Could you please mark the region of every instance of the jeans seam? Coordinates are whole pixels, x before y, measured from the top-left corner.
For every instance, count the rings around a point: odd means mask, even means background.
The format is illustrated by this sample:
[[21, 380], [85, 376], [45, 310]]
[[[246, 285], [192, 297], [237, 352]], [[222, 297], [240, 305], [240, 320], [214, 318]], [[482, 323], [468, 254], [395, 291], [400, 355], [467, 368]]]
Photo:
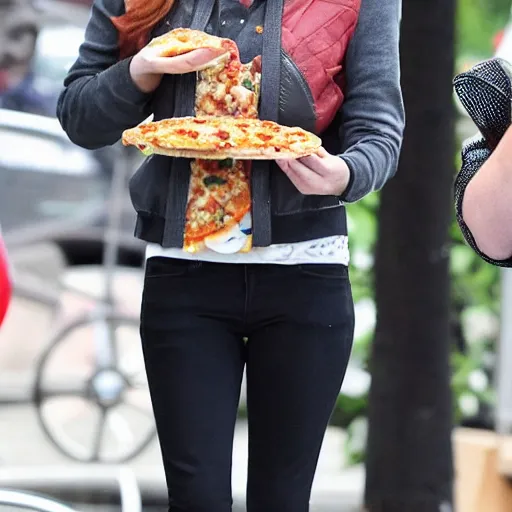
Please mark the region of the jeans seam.
[[243, 322], [244, 331], [247, 331], [248, 320], [249, 298], [249, 278], [248, 265], [244, 265], [244, 275], [245, 297], [244, 303], [243, 320], [242, 318]]

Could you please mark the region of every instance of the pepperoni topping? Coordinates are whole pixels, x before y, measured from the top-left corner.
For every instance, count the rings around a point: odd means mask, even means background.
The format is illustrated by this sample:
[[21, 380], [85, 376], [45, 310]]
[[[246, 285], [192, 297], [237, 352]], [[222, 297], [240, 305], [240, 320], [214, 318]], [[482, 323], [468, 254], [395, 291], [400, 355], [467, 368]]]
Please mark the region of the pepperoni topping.
[[196, 139], [199, 137], [199, 132], [198, 132], [195, 130], [189, 130], [181, 128], [177, 129], [176, 128], [175, 133], [178, 135], [183, 136], [187, 136], [191, 138]]
[[255, 135], [261, 140], [265, 142], [267, 142], [273, 138], [272, 136], [264, 133], [259, 133]]
[[157, 129], [157, 125], [153, 124], [144, 124], [139, 127], [139, 128], [142, 134], [145, 134], [155, 132]]
[[230, 135], [227, 131], [220, 129], [215, 134], [216, 136], [222, 140], [226, 140], [229, 139]]

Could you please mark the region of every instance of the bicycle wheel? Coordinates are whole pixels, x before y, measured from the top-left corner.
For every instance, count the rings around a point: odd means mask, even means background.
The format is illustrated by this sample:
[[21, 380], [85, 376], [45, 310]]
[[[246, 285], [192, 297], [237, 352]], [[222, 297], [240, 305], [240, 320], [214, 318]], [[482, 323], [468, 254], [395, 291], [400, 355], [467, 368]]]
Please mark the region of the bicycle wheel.
[[96, 314], [81, 318], [61, 330], [51, 341], [39, 361], [36, 372], [34, 399], [40, 424], [47, 437], [58, 450], [71, 459], [84, 462], [109, 463], [121, 463], [132, 459], [141, 453], [155, 437], [156, 433], [143, 361], [139, 330], [139, 320], [132, 317]]

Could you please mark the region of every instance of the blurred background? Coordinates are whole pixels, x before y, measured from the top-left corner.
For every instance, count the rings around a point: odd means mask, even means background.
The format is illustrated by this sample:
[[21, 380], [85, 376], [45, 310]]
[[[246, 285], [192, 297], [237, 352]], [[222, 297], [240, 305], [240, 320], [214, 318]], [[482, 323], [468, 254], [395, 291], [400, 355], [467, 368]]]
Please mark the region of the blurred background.
[[[402, 28], [403, 82], [408, 118], [404, 152], [397, 177], [383, 190], [348, 208], [352, 259], [351, 268], [357, 315], [356, 337], [350, 366], [323, 445], [312, 500], [313, 512], [360, 510], [364, 501], [368, 511], [415, 511], [406, 504], [409, 491], [425, 484], [440, 503], [433, 511], [487, 512], [512, 510], [512, 497], [505, 488], [512, 466], [503, 455], [511, 429], [512, 397], [508, 396], [512, 358], [506, 355], [510, 320], [504, 313], [512, 286], [509, 274], [481, 261], [464, 242], [452, 215], [451, 184], [458, 168], [461, 142], [477, 131], [451, 92], [452, 76], [497, 53], [512, 62], [511, 0], [403, 0]], [[134, 216], [125, 185], [141, 159], [138, 153], [117, 147], [88, 152], [70, 143], [55, 118], [56, 103], [65, 75], [76, 58], [87, 21], [91, 0], [0, 0], [0, 222], [13, 268], [14, 298], [0, 335], [0, 511], [19, 510], [1, 503], [37, 499], [33, 511], [165, 511], [166, 492], [144, 373], [138, 328], [144, 245], [132, 237]], [[235, 510], [243, 511], [246, 468], [245, 400], [242, 396], [235, 441], [233, 480]], [[432, 399], [441, 404], [433, 432], [425, 432], [417, 421]], [[491, 457], [490, 468], [466, 476], [466, 468], [479, 466], [472, 452]], [[450, 438], [455, 439], [456, 491], [452, 494], [452, 475], [439, 469], [452, 463]], [[402, 505], [383, 509], [379, 501], [386, 488]], [[501, 492], [505, 498], [498, 505], [487, 501]], [[485, 475], [496, 470], [497, 479], [488, 484]], [[13, 489], [38, 493], [18, 495]]]

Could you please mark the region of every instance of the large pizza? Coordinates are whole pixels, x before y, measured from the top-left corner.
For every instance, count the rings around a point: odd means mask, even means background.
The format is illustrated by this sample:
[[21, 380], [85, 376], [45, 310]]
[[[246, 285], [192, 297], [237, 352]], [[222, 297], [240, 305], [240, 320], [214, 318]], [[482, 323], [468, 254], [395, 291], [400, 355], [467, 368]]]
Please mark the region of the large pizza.
[[[177, 157], [193, 158], [187, 206], [183, 249], [190, 253], [216, 245], [219, 252], [230, 252], [229, 246], [234, 231], [250, 233], [251, 192], [250, 187], [251, 160], [262, 159], [296, 158], [315, 153], [320, 146], [320, 139], [309, 132], [258, 119], [258, 105], [261, 77], [261, 56], [248, 63], [241, 63], [238, 48], [234, 41], [209, 35], [196, 30], [178, 28], [153, 40], [149, 45], [159, 49], [159, 55], [169, 57], [181, 55], [197, 49], [210, 48], [221, 50], [220, 56], [211, 61], [197, 75], [195, 103], [195, 116], [148, 122], [123, 132], [123, 144], [136, 146], [146, 154], [154, 153]], [[234, 241], [243, 243], [236, 251], [250, 251], [252, 239], [249, 234]]]
[[321, 147], [321, 140], [315, 135], [297, 127], [285, 127], [274, 122], [248, 118], [223, 116], [224, 117], [187, 117], [167, 119], [142, 125], [126, 131], [123, 135], [123, 144], [134, 145], [143, 151], [176, 157], [196, 158], [221, 160], [226, 158], [245, 159], [268, 159], [299, 158], [316, 152]]

